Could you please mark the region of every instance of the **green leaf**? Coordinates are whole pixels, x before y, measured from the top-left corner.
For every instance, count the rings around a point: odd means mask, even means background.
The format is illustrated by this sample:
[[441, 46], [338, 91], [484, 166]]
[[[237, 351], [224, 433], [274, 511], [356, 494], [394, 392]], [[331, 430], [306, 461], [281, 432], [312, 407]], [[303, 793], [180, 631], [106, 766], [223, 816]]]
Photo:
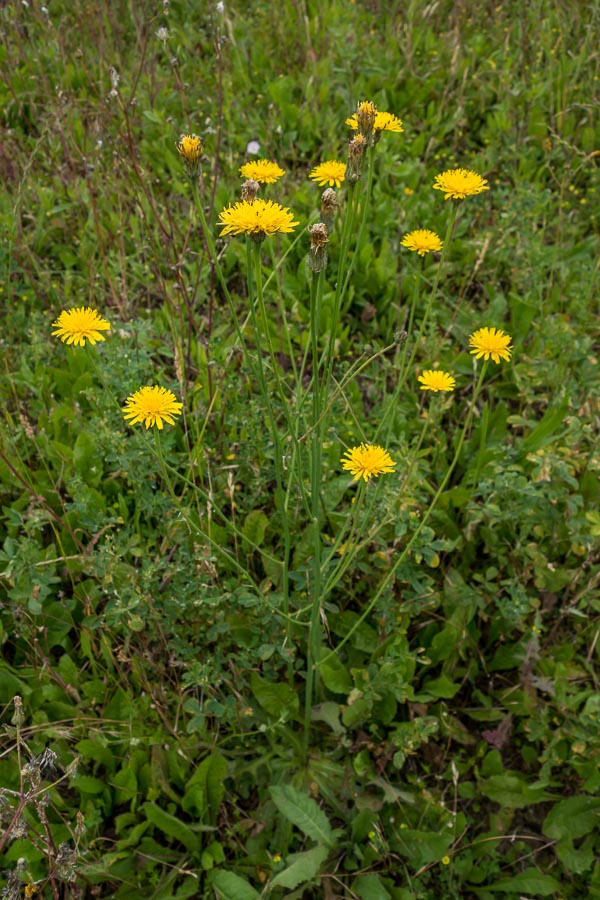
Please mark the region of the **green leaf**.
[[201, 823], [215, 824], [219, 808], [224, 795], [224, 780], [227, 773], [227, 761], [220, 754], [213, 754], [201, 763], [187, 783], [185, 794], [182, 801], [182, 808], [189, 813], [195, 811]]
[[251, 510], [245, 518], [242, 529], [243, 534], [246, 539], [247, 545], [247, 549], [253, 549], [262, 545], [268, 524], [268, 519], [265, 513], [261, 510]]
[[325, 663], [320, 666], [320, 671], [323, 682], [328, 689], [335, 693], [347, 695], [352, 688], [352, 680], [348, 672], [344, 666], [335, 655], [330, 658], [329, 663]]
[[559, 840], [565, 838], [572, 840], [587, 835], [595, 828], [600, 826], [600, 799], [592, 796], [581, 795], [559, 801], [548, 813], [542, 827], [543, 833], [550, 838]]
[[245, 879], [233, 873], [224, 871], [215, 872], [211, 883], [218, 893], [220, 900], [259, 900], [259, 894]]
[[543, 417], [537, 426], [533, 428], [521, 446], [522, 452], [526, 454], [534, 452], [558, 439], [561, 435], [553, 436], [554, 432], [564, 421], [569, 405], [568, 399], [565, 399], [558, 408], [548, 411]]
[[521, 893], [531, 894], [540, 897], [550, 896], [561, 890], [561, 885], [556, 879], [551, 876], [541, 873], [538, 869], [530, 868], [520, 873], [512, 878], [499, 880], [495, 885], [487, 885], [484, 889], [490, 892]]
[[536, 784], [530, 785], [521, 775], [505, 773], [500, 775], [494, 775], [480, 782], [479, 788], [483, 795], [505, 807], [515, 809], [524, 808], [532, 804], [555, 798], [553, 795], [547, 792], [542, 785]]
[[371, 874], [358, 875], [352, 884], [352, 891], [362, 900], [391, 900], [392, 896], [384, 886], [378, 875]]
[[293, 861], [287, 868], [277, 874], [270, 884], [274, 887], [279, 886], [291, 889], [314, 878], [318, 873], [323, 863], [329, 854], [329, 847], [318, 845], [308, 851], [292, 855], [288, 858]]
[[153, 802], [147, 802], [141, 807], [149, 821], [157, 827], [158, 829], [169, 837], [176, 839], [192, 853], [197, 853], [200, 848], [200, 843], [199, 839], [184, 822], [164, 810]]
[[453, 683], [446, 675], [441, 675], [440, 677], [426, 681], [423, 686], [423, 693], [429, 694], [435, 698], [452, 699], [460, 689], [460, 685]]
[[251, 690], [259, 705], [273, 717], [278, 719], [284, 714], [294, 717], [298, 714], [299, 706], [298, 694], [286, 683], [273, 683], [262, 678], [254, 672], [251, 677]]
[[324, 844], [330, 848], [334, 846], [335, 838], [327, 817], [323, 811], [313, 799], [299, 791], [291, 785], [283, 785], [270, 787], [271, 796], [278, 809], [290, 822], [298, 827], [305, 835], [318, 842]]

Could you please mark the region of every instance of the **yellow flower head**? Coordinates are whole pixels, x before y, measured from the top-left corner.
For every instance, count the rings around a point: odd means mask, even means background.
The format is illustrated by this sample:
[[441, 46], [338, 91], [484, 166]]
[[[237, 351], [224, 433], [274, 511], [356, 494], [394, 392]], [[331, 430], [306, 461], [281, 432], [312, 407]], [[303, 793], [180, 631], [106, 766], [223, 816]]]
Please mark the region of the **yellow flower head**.
[[322, 163], [313, 168], [308, 177], [315, 181], [319, 186], [340, 187], [344, 180], [346, 163], [331, 160]]
[[347, 450], [341, 460], [343, 469], [351, 472], [354, 476], [353, 480], [357, 482], [361, 477], [366, 482], [371, 478], [383, 473], [393, 472], [395, 465], [387, 451], [379, 446], [363, 443], [357, 447]]
[[471, 334], [469, 339], [469, 343], [472, 348], [470, 352], [477, 359], [483, 357], [486, 361], [491, 357], [495, 363], [499, 363], [501, 359], [508, 361], [511, 355], [512, 349], [510, 346], [511, 336], [498, 329], [484, 327]]
[[[375, 115], [373, 130], [376, 135], [380, 134], [383, 131], [399, 133], [404, 132], [402, 120], [396, 116], [388, 112], [377, 111]], [[350, 126], [354, 131], [358, 130], [358, 119], [357, 114], [354, 114], [346, 120], [346, 124]]]
[[157, 386], [147, 386], [141, 388], [128, 398], [122, 411], [125, 419], [130, 420], [129, 424], [133, 425], [143, 421], [147, 429], [156, 425], [161, 431], [163, 428], [163, 420], [172, 425], [175, 424], [174, 417], [180, 415], [183, 404], [177, 401], [175, 396], [170, 390]]
[[418, 229], [406, 234], [401, 242], [401, 245], [412, 251], [416, 251], [420, 256], [424, 256], [428, 252], [440, 252], [443, 246], [442, 242], [437, 234], [429, 230]]
[[101, 334], [101, 330], [110, 330], [110, 323], [101, 317], [97, 311], [88, 307], [70, 308], [62, 312], [52, 326], [55, 330], [51, 334], [60, 338], [64, 342], [78, 346], [84, 346], [87, 338], [92, 345], [99, 341], [104, 341], [105, 337]]
[[291, 212], [277, 203], [260, 199], [238, 202], [223, 211], [219, 214], [222, 229], [221, 236], [229, 234], [246, 234], [261, 241], [265, 236], [279, 233], [289, 233], [300, 223], [295, 221]]
[[181, 135], [180, 139], [177, 145], [178, 152], [186, 162], [193, 163], [199, 162], [203, 154], [204, 149], [203, 144], [200, 138], [194, 134], [188, 135]]
[[456, 383], [455, 378], [448, 373], [438, 370], [425, 370], [422, 375], [418, 376], [418, 381], [422, 383], [420, 389], [436, 392], [449, 392], [454, 390]]
[[240, 173], [244, 178], [253, 180], [260, 183], [267, 184], [273, 184], [286, 172], [276, 163], [266, 159], [260, 159], [246, 163], [239, 169]]
[[443, 192], [446, 200], [451, 198], [458, 199], [463, 199], [469, 196], [475, 195], [489, 189], [488, 182], [478, 174], [470, 170], [462, 169], [458, 169], [448, 170], [436, 176], [433, 187]]

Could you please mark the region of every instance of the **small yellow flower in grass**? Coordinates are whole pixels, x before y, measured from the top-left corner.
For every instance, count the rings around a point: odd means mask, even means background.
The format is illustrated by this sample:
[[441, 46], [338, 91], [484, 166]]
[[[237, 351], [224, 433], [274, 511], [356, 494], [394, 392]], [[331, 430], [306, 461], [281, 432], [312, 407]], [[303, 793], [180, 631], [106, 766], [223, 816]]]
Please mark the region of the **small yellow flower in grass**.
[[125, 419], [132, 425], [143, 421], [147, 429], [156, 425], [161, 431], [163, 428], [163, 420], [172, 425], [175, 424], [174, 417], [180, 415], [183, 404], [177, 401], [175, 396], [170, 390], [157, 386], [147, 386], [141, 388], [128, 398], [122, 411]]
[[262, 240], [265, 236], [280, 233], [289, 233], [300, 223], [294, 220], [293, 215], [288, 208], [284, 208], [277, 203], [260, 199], [238, 202], [219, 213], [222, 229], [221, 236], [229, 234], [247, 234], [258, 240]]
[[443, 192], [446, 200], [451, 198], [456, 199], [463, 199], [470, 196], [478, 194], [489, 189], [487, 180], [473, 171], [461, 168], [449, 170], [437, 175], [433, 187]]
[[448, 373], [438, 370], [425, 370], [422, 375], [418, 376], [418, 381], [422, 383], [420, 389], [436, 392], [449, 392], [454, 390], [456, 383], [455, 378]]
[[[402, 120], [396, 116], [388, 112], [382, 112], [378, 111], [375, 115], [373, 130], [377, 136], [383, 131], [398, 133], [404, 132]], [[358, 121], [357, 114], [354, 114], [346, 120], [346, 124], [350, 126], [353, 130], [358, 130]]]
[[498, 364], [501, 359], [509, 361], [512, 350], [510, 346], [511, 336], [498, 329], [484, 327], [471, 334], [468, 342], [472, 348], [470, 352], [477, 359], [483, 357], [486, 361], [491, 357], [494, 362]]
[[110, 329], [110, 323], [101, 317], [97, 311], [88, 307], [79, 307], [63, 311], [53, 325], [54, 330], [51, 334], [60, 338], [69, 345], [84, 346], [87, 339], [93, 346], [96, 342], [106, 340], [101, 331]]
[[315, 181], [319, 186], [340, 187], [344, 180], [346, 163], [331, 160], [322, 163], [313, 168], [308, 177]]
[[362, 477], [366, 483], [370, 478], [383, 474], [393, 472], [395, 465], [387, 451], [381, 447], [365, 443], [346, 451], [341, 460], [343, 469], [351, 472], [354, 476], [353, 480], [357, 481]]
[[441, 251], [443, 245], [438, 235], [430, 230], [422, 229], [418, 229], [406, 234], [401, 242], [401, 245], [412, 251], [416, 251], [420, 256], [424, 256], [428, 252], [437, 252]]
[[239, 169], [240, 173], [244, 178], [249, 179], [265, 184], [273, 184], [286, 172], [276, 163], [266, 159], [260, 159], [246, 163]]
[[449, 865], [451, 861], [449, 856], [447, 855], [446, 855], [441, 858], [442, 865]]
[[177, 145], [177, 149], [185, 164], [186, 172], [190, 178], [195, 177], [198, 173], [204, 149], [203, 143], [197, 135], [193, 134], [179, 136], [180, 140]]

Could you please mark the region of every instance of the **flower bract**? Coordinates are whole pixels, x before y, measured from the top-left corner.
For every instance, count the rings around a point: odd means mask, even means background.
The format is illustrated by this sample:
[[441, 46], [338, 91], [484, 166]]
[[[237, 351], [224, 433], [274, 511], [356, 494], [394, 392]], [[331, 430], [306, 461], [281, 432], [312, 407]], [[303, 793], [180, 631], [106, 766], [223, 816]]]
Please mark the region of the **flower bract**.
[[444, 192], [444, 199], [463, 199], [469, 196], [475, 195], [489, 189], [487, 180], [473, 171], [461, 168], [449, 170], [437, 175], [433, 187]]
[[285, 171], [276, 163], [266, 159], [258, 159], [260, 160], [250, 161], [241, 166], [239, 171], [244, 178], [251, 179], [260, 183], [269, 184], [275, 183], [279, 178], [285, 174]]
[[418, 229], [406, 234], [401, 242], [401, 245], [412, 251], [416, 251], [420, 256], [424, 256], [428, 252], [437, 252], [441, 251], [443, 245], [438, 235], [430, 230]]
[[[373, 129], [375, 133], [386, 131], [400, 133], [404, 131], [402, 120], [396, 116], [388, 112], [377, 111], [375, 115], [375, 119]], [[358, 130], [358, 119], [356, 113], [346, 119], [346, 123], [354, 130]]]
[[512, 337], [499, 329], [484, 327], [471, 334], [469, 339], [469, 343], [471, 347], [470, 353], [474, 355], [477, 360], [482, 357], [487, 361], [490, 357], [495, 363], [499, 363], [501, 359], [506, 361], [510, 360], [512, 349], [510, 345]]
[[371, 478], [383, 474], [393, 472], [395, 464], [386, 450], [379, 446], [365, 443], [346, 451], [341, 460], [343, 469], [352, 473], [354, 482], [362, 478], [366, 483]]
[[331, 160], [322, 163], [313, 168], [309, 175], [310, 179], [315, 181], [320, 187], [340, 187], [344, 180], [346, 163]]
[[101, 317], [97, 311], [89, 307], [78, 307], [63, 311], [53, 325], [54, 330], [52, 334], [68, 344], [78, 346], [84, 346], [87, 339], [93, 345], [99, 341], [104, 341], [105, 337], [100, 331], [111, 329], [110, 323]]
[[418, 376], [418, 381], [422, 383], [420, 389], [435, 392], [449, 392], [454, 390], [456, 383], [455, 378], [448, 373], [438, 370], [425, 370], [422, 375]]
[[289, 233], [300, 223], [294, 220], [293, 215], [289, 210], [272, 201], [265, 201], [261, 199], [238, 202], [224, 210], [219, 214], [222, 230], [221, 235], [234, 234], [246, 234], [256, 237], [261, 237], [278, 233]]
[[183, 404], [177, 401], [173, 392], [165, 388], [157, 386], [147, 386], [141, 388], [128, 398], [123, 409], [123, 416], [132, 425], [143, 421], [147, 429], [156, 425], [161, 431], [163, 428], [163, 420], [172, 425], [175, 424], [174, 417], [180, 415]]

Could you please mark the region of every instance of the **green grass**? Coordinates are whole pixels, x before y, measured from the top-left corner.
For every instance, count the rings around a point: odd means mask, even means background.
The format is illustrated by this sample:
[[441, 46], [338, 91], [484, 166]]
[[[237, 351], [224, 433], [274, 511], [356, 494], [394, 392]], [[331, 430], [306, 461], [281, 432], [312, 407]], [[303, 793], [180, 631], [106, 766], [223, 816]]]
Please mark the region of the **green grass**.
[[[598, 294], [598, 10], [593, 3], [400, 4], [335, 2], [189, 4], [53, 3], [9, 4], [0, 10], [3, 140], [0, 150], [3, 312], [0, 379], [0, 703], [5, 739], [0, 762], [2, 888], [14, 899], [33, 883], [42, 897], [390, 898], [397, 900], [600, 897], [599, 655]], [[343, 122], [365, 98], [403, 118], [404, 134], [383, 134], [355, 190], [343, 185], [325, 273], [314, 278], [306, 264], [309, 225], [319, 220], [320, 191], [306, 176], [323, 159], [345, 159], [349, 130]], [[261, 194], [290, 208], [301, 226], [248, 251], [243, 238], [220, 239], [217, 213], [239, 199], [239, 173], [251, 140], [287, 174]], [[122, 420], [124, 400], [143, 384], [162, 384], [183, 401], [184, 415], [157, 436]], [[60, 310], [90, 305], [112, 322], [108, 340], [94, 347], [71, 348], [50, 335]], [[366, 440], [385, 445], [397, 469], [356, 489], [339, 462], [345, 450]], [[436, 174], [454, 166], [473, 169], [489, 180], [490, 190], [454, 205], [431, 188]], [[512, 361], [475, 368], [468, 335], [489, 325], [513, 336]], [[445, 254], [421, 259], [399, 246], [405, 232], [426, 227], [444, 237], [455, 208], [459, 215]], [[197, 198], [175, 148], [181, 133], [200, 134], [206, 149]], [[453, 394], [421, 393], [416, 375], [437, 365], [458, 380]]]

